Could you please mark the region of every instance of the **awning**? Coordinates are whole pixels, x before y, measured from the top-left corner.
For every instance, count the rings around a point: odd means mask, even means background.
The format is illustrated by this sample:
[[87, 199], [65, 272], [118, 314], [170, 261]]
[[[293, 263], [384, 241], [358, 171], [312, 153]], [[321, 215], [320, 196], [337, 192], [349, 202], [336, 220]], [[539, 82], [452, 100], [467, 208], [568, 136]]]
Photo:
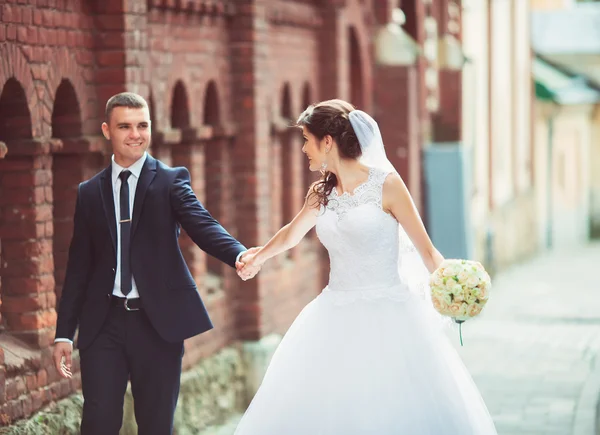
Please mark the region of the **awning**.
[[532, 71], [535, 84], [536, 99], [544, 101], [552, 101], [562, 105], [585, 104], [592, 104], [600, 102], [600, 92], [588, 85], [584, 78], [570, 75], [546, 62], [536, 55], [533, 60]]

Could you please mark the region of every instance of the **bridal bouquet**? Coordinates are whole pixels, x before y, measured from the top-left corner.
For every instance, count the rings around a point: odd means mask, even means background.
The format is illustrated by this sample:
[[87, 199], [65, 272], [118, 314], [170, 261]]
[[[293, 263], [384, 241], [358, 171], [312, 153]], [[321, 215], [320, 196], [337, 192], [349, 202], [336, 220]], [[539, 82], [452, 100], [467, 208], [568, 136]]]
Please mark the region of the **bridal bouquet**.
[[443, 261], [439, 268], [430, 276], [430, 287], [433, 306], [441, 315], [452, 317], [459, 325], [468, 319], [477, 316], [482, 310], [488, 301], [491, 287], [491, 279], [480, 262], [465, 260], [449, 259]]

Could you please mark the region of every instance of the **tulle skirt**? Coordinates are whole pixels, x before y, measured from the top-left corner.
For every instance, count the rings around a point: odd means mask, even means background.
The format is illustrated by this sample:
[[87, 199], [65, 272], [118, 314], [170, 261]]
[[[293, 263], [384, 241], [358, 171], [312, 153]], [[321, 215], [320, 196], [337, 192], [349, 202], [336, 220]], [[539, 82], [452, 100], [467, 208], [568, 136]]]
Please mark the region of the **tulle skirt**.
[[289, 329], [275, 353], [259, 389], [237, 428], [235, 435], [485, 435], [496, 434], [493, 422], [477, 388], [456, 351], [435, 319], [429, 304], [416, 296], [390, 297], [361, 297], [350, 299], [345, 294], [327, 289], [305, 307]]

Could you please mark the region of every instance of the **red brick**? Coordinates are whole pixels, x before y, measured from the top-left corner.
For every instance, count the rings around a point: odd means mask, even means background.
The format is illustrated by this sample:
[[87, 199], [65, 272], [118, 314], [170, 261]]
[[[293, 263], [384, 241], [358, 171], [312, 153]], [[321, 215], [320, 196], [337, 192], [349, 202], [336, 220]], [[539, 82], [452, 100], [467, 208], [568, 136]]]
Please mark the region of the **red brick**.
[[47, 204], [30, 207], [13, 207], [7, 206], [4, 212], [4, 223], [11, 223], [23, 221], [36, 222], [45, 222], [52, 219], [52, 206]]
[[43, 22], [42, 14], [42, 10], [35, 8], [33, 11], [33, 24], [35, 24], [37, 26], [41, 26]]
[[41, 311], [26, 313], [20, 313], [16, 314], [12, 313], [3, 313], [7, 323], [9, 330], [18, 331], [35, 331], [55, 325], [56, 321], [56, 312], [52, 309], [47, 311]]
[[33, 411], [32, 400], [31, 396], [26, 396], [20, 399], [23, 412], [23, 417], [27, 417], [31, 415]]
[[40, 238], [45, 237], [46, 231], [45, 224], [41, 223], [37, 224], [30, 222], [21, 221], [21, 222], [6, 225], [0, 222], [0, 237], [3, 240], [20, 240], [34, 238]]
[[44, 225], [44, 236], [47, 238], [52, 238], [54, 234], [54, 229], [53, 222], [51, 221], [46, 221]]
[[44, 293], [33, 296], [5, 296], [2, 301], [3, 312], [8, 313], [14, 313], [14, 314], [34, 311], [47, 308], [47, 300]]
[[27, 390], [31, 392], [32, 391], [36, 390], [38, 387], [36, 374], [31, 373], [25, 375], [25, 382]]
[[30, 396], [32, 401], [32, 408], [34, 412], [39, 410], [45, 404], [43, 391], [32, 391]]
[[113, 68], [104, 68], [97, 71], [96, 76], [96, 80], [107, 85], [124, 83], [125, 77], [123, 69]]
[[33, 172], [22, 172], [5, 172], [4, 174], [0, 174], [0, 181], [4, 187], [3, 191], [9, 193], [11, 189], [6, 188], [23, 187], [29, 187], [33, 185]]
[[6, 260], [12, 259], [17, 260], [21, 260], [25, 258], [34, 258], [52, 254], [52, 244], [50, 240], [44, 239], [37, 239], [39, 240], [13, 241], [5, 241], [2, 243], [3, 251], [3, 258]]
[[124, 51], [118, 50], [120, 51], [107, 51], [99, 52], [96, 57], [97, 61], [99, 67], [116, 67], [125, 65], [125, 60], [126, 56]]
[[6, 384], [6, 400], [9, 401], [15, 399], [25, 393], [26, 389], [25, 379], [21, 376], [17, 376], [10, 379], [7, 379]]
[[17, 27], [17, 40], [22, 43], [29, 43], [27, 29], [26, 27], [21, 25]]
[[24, 8], [22, 11], [21, 21], [22, 23], [27, 25], [32, 24], [33, 18], [33, 12], [32, 8]]
[[37, 383], [40, 387], [45, 386], [46, 386], [48, 382], [47, 371], [44, 369], [40, 369], [37, 373]]
[[54, 16], [54, 12], [50, 10], [46, 9], [45, 8], [42, 12], [43, 24], [45, 27], [49, 27], [50, 28], [54, 26], [53, 18]]
[[57, 43], [59, 46], [63, 46], [67, 45], [67, 31], [64, 29], [58, 29], [57, 34]]
[[6, 30], [6, 26], [4, 24], [0, 24], [0, 42], [2, 42], [6, 40], [7, 38]]
[[20, 295], [28, 295], [54, 291], [54, 277], [51, 275], [43, 275], [36, 278], [19, 276], [13, 277], [9, 277], [5, 275], [3, 278], [3, 290], [4, 294], [17, 296]]
[[13, 41], [17, 39], [17, 26], [13, 24], [8, 24], [6, 27], [6, 39], [9, 41]]

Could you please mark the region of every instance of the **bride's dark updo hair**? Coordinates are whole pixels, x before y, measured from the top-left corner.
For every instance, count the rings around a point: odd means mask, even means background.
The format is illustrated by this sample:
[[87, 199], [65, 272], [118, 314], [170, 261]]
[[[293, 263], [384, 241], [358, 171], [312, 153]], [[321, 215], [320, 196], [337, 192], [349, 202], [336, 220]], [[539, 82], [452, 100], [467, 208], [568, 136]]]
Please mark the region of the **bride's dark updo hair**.
[[[348, 159], [358, 159], [362, 154], [359, 142], [349, 120], [349, 113], [356, 109], [350, 103], [339, 99], [333, 99], [310, 105], [299, 117], [296, 123], [298, 127], [304, 127], [320, 141], [328, 134], [336, 142], [340, 157]], [[320, 180], [313, 184], [308, 198], [316, 200], [315, 205], [328, 206], [328, 197], [337, 183], [336, 175], [326, 170]]]

